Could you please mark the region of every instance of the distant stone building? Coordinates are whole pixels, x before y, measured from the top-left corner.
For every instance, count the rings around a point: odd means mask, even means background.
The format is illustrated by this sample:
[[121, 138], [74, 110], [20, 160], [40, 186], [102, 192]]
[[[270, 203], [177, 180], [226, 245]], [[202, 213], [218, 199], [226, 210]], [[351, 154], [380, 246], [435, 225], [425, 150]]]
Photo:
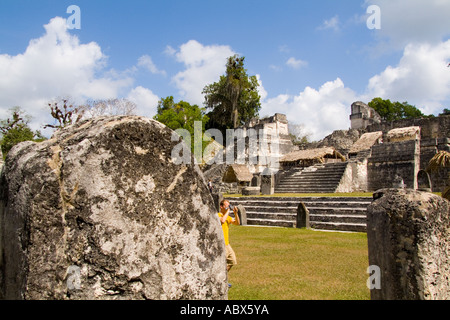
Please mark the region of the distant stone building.
[[351, 113], [350, 117], [351, 123], [351, 128], [359, 130], [360, 129], [364, 129], [368, 126], [375, 123], [381, 123], [381, 117], [374, 109], [370, 107], [366, 104], [360, 101], [352, 103], [351, 109]]
[[[246, 126], [240, 127], [235, 130], [234, 142], [230, 148], [228, 140], [226, 152], [228, 161], [229, 153], [233, 151], [231, 147], [234, 148], [234, 156], [237, 164], [246, 164], [251, 172], [259, 175], [269, 169], [276, 172], [280, 169], [279, 162], [282, 157], [296, 149], [292, 142], [288, 128], [288, 121], [286, 115], [277, 113], [273, 116], [260, 119], [256, 119], [249, 122]], [[244, 147], [241, 153], [240, 142]]]
[[[352, 129], [347, 131], [357, 130], [360, 134], [360, 138], [354, 142], [346, 155], [348, 163], [337, 192], [370, 191], [375, 191], [382, 188], [389, 188], [393, 186], [395, 180], [401, 180], [406, 188], [419, 189], [419, 172], [427, 171], [430, 177], [432, 191], [437, 192], [442, 191], [446, 186], [450, 168], [443, 168], [435, 172], [428, 172], [428, 164], [431, 158], [439, 151], [450, 151], [450, 115], [441, 115], [437, 117], [426, 118], [406, 119], [394, 121], [383, 121], [375, 111], [362, 102], [354, 102], [351, 107], [351, 125]], [[333, 139], [328, 139], [328, 145], [336, 147]]]
[[[417, 140], [419, 144], [415, 148], [418, 153], [416, 159], [419, 170], [427, 170], [428, 164], [432, 157], [439, 151], [445, 151], [450, 152], [450, 115], [446, 115], [442, 114], [437, 117], [426, 118], [406, 119], [394, 121], [384, 121], [378, 124], [373, 124], [367, 127], [365, 131], [369, 132], [382, 131], [386, 141], [393, 143], [393, 137], [389, 137], [388, 133], [396, 132], [396, 129], [416, 127], [420, 128], [420, 132], [416, 132], [414, 138], [409, 141]], [[443, 168], [439, 171], [430, 173], [433, 192], [441, 192], [446, 185], [450, 168]], [[386, 158], [390, 155], [385, 154]], [[409, 142], [402, 142], [407, 144]]]

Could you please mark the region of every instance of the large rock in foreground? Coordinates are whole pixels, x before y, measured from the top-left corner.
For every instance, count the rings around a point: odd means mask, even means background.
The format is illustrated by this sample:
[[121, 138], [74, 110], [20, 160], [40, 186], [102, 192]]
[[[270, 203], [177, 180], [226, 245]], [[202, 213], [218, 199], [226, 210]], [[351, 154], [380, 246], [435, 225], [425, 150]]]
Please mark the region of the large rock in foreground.
[[171, 142], [172, 131], [156, 121], [139, 117], [103, 117], [80, 123], [65, 129], [43, 143], [23, 143], [15, 147], [8, 155], [2, 175], [0, 198], [0, 298], [9, 299], [222, 299], [227, 297], [226, 272], [223, 235], [212, 198], [207, 188], [202, 174], [196, 165], [176, 165], [171, 157], [172, 150], [179, 142]]
[[371, 297], [375, 300], [450, 300], [450, 201], [431, 193], [416, 191], [409, 189], [383, 189], [374, 193], [375, 200], [368, 208], [368, 216], [367, 229], [369, 256], [369, 264], [379, 270], [379, 274], [373, 273], [374, 282], [379, 284], [371, 289]]

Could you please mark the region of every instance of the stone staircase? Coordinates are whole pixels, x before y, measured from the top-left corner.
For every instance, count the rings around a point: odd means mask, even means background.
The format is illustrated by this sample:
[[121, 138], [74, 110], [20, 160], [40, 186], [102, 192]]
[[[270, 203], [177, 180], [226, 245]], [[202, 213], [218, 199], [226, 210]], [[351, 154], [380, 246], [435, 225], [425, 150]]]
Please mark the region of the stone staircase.
[[306, 168], [292, 168], [279, 182], [275, 188], [275, 193], [334, 193], [338, 187], [347, 165], [347, 161], [343, 163], [333, 163], [318, 165]]
[[237, 197], [235, 198], [228, 198], [233, 205], [242, 205], [246, 211], [248, 225], [286, 227], [296, 227], [297, 219], [297, 208], [302, 201], [310, 212], [310, 227], [319, 230], [347, 231], [352, 232], [366, 232], [367, 207], [372, 202], [372, 198], [368, 197]]

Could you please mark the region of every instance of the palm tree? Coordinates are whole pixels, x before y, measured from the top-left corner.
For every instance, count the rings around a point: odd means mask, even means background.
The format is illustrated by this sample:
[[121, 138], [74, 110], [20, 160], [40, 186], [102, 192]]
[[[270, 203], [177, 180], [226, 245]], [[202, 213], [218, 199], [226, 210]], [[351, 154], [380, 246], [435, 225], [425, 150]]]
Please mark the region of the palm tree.
[[[441, 168], [446, 168], [450, 167], [450, 153], [446, 151], [439, 151], [429, 162], [428, 169], [431, 171], [437, 171]], [[448, 180], [448, 185], [442, 193], [442, 197], [447, 198], [445, 199], [450, 200], [450, 173], [449, 171]]]

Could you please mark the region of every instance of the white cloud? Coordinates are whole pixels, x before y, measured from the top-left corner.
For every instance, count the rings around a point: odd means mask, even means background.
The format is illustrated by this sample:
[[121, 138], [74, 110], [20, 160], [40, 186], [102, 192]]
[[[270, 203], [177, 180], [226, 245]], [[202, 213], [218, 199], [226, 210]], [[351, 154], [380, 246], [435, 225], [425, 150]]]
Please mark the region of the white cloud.
[[299, 69], [308, 65], [308, 62], [298, 59], [298, 60], [293, 57], [290, 57], [286, 63], [289, 67], [296, 69]]
[[176, 52], [176, 50], [172, 47], [169, 45], [167, 45], [165, 50], [164, 51], [165, 54], [169, 56], [175, 56]]
[[153, 74], [161, 74], [165, 76], [166, 75], [166, 71], [162, 70], [159, 70], [153, 62], [151, 57], [148, 55], [142, 55], [138, 60], [138, 67], [142, 67], [146, 69], [152, 73]]
[[311, 133], [311, 139], [316, 140], [320, 140], [335, 130], [341, 130], [348, 129], [350, 125], [349, 121], [350, 107], [353, 102], [359, 100], [357, 96], [352, 90], [345, 87], [343, 81], [339, 78], [334, 81], [327, 82], [317, 90], [307, 86], [302, 92], [295, 96], [289, 95], [280, 95], [274, 98], [265, 100], [262, 104], [261, 115], [272, 115], [275, 113], [281, 113], [286, 114], [290, 122], [305, 125], [305, 131]]
[[381, 12], [381, 29], [376, 31], [376, 35], [383, 39], [388, 39], [388, 44], [384, 48], [403, 49], [408, 43], [421, 43], [426, 42], [435, 44], [443, 40], [443, 38], [450, 35], [450, 21], [449, 17], [450, 7], [450, 1], [444, 0], [431, 0], [427, 1], [419, 0], [366, 0], [364, 5], [379, 5]]
[[267, 98], [268, 94], [264, 87], [263, 86], [262, 82], [261, 77], [258, 73], [256, 76], [259, 85], [258, 90], [258, 94], [260, 95], [261, 99], [261, 101], [265, 100]]
[[48, 123], [49, 113], [46, 108], [47, 102], [57, 97], [70, 96], [77, 101], [88, 99], [103, 99], [117, 97], [119, 91], [131, 85], [133, 81], [131, 77], [123, 76], [115, 77], [113, 72], [99, 76], [106, 65], [107, 58], [102, 52], [98, 44], [94, 42], [86, 44], [81, 44], [78, 38], [67, 31], [66, 20], [57, 16], [44, 26], [45, 34], [39, 38], [31, 40], [24, 53], [13, 56], [5, 54], [0, 55], [0, 107], [3, 111], [15, 106], [20, 106], [29, 114], [34, 117], [33, 128], [38, 130], [40, 125]]
[[156, 115], [157, 111], [157, 107], [159, 99], [157, 95], [156, 95], [150, 90], [141, 86], [139, 86], [130, 91], [130, 92], [126, 98], [137, 105], [137, 114], [140, 115], [152, 118]]
[[404, 50], [403, 56], [397, 66], [388, 66], [384, 71], [370, 79], [367, 89], [368, 96], [379, 97], [396, 101], [406, 101], [415, 105], [427, 114], [440, 112], [443, 108], [442, 101], [450, 99], [450, 70], [447, 66], [450, 61], [450, 40], [435, 45], [425, 44], [408, 44]]
[[325, 20], [322, 25], [317, 28], [320, 30], [326, 30], [330, 29], [334, 31], [339, 31], [340, 27], [339, 28], [340, 23], [338, 15], [337, 15], [327, 20]]
[[269, 69], [270, 69], [276, 72], [281, 72], [283, 69], [279, 66], [271, 64], [270, 66], [269, 64]]
[[180, 49], [175, 54], [177, 61], [185, 64], [185, 70], [178, 73], [172, 79], [179, 91], [180, 96], [192, 104], [202, 105], [204, 101], [204, 97], [202, 94], [203, 88], [207, 85], [218, 81], [221, 75], [225, 74], [226, 66], [226, 59], [236, 53], [228, 46], [220, 45], [212, 45], [206, 46], [194, 40], [191, 40], [180, 46]]

